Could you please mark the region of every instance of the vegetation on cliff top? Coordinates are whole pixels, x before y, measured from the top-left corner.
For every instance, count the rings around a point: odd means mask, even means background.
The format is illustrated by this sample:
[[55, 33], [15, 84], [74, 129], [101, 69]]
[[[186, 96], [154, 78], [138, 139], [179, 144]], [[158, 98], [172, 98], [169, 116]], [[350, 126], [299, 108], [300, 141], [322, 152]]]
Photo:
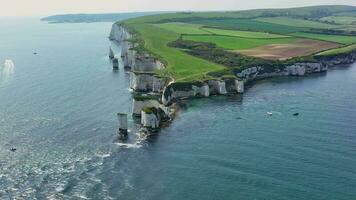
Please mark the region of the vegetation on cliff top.
[[[157, 71], [158, 75], [172, 77], [176, 82], [197, 81], [219, 77], [231, 76], [231, 67], [237, 70], [258, 64], [268, 66], [268, 68], [279, 67], [296, 60], [313, 60], [313, 54], [325, 55], [353, 50], [356, 39], [356, 32], [352, 31], [356, 26], [348, 20], [329, 21], [335, 17], [356, 16], [356, 7], [348, 6], [317, 6], [311, 7], [284, 9], [266, 9], [230, 12], [190, 12], [168, 13], [135, 18], [126, 20], [122, 22], [134, 35], [134, 42], [138, 43], [137, 50], [145, 51], [158, 58], [166, 65], [166, 69]], [[290, 57], [283, 57], [283, 60], [277, 60], [282, 57], [273, 56], [273, 48], [281, 48], [286, 52], [298, 52]], [[258, 47], [258, 55], [243, 56], [235, 50], [251, 50]], [[328, 48], [333, 50], [320, 53]], [[268, 55], [264, 57], [258, 57], [262, 54]], [[338, 51], [335, 47], [341, 47]]]

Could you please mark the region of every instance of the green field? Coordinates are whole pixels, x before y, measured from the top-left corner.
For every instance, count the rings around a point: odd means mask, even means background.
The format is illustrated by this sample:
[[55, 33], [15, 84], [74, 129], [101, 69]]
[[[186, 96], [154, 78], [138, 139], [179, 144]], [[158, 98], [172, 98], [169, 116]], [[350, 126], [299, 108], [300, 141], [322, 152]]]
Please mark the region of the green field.
[[291, 18], [283, 17], [269, 17], [267, 18], [257, 18], [256, 21], [269, 23], [282, 25], [289, 26], [297, 27], [312, 28], [327, 28], [325, 29], [331, 28], [335, 28], [338, 26], [319, 22], [308, 20]]
[[351, 45], [344, 47], [333, 49], [328, 50], [317, 54], [317, 55], [321, 56], [336, 55], [344, 53], [348, 53], [352, 51], [355, 51], [356, 49], [356, 44], [352, 44], [354, 45]]
[[228, 29], [242, 30], [253, 31], [257, 31], [283, 34], [284, 33], [290, 33], [307, 30], [308, 29], [304, 28], [290, 26], [267, 23], [257, 21], [248, 19], [204, 19], [200, 20], [195, 20], [190, 23], [200, 24], [212, 27], [216, 27]]
[[206, 31], [201, 29], [201, 25], [192, 24], [186, 23], [174, 22], [176, 23], [170, 23], [156, 24], [154, 25], [158, 27], [170, 31], [172, 31], [179, 34], [208, 34], [210, 33]]
[[269, 44], [285, 44], [292, 43], [297, 40], [294, 37], [277, 39], [266, 39], [244, 38], [227, 36], [209, 35], [200, 35], [196, 36], [192, 35], [187, 35], [189, 36], [184, 36], [183, 39], [195, 41], [200, 42], [208, 42], [213, 43], [222, 48], [224, 48], [230, 50], [240, 50], [253, 48], [266, 45]]
[[347, 45], [356, 43], [356, 36], [351, 36], [335, 35], [317, 34], [313, 33], [309, 33], [299, 32], [300, 33], [295, 33], [290, 35], [301, 37], [315, 39], [321, 40], [334, 42], [342, 44], [346, 44]]
[[[224, 70], [233, 63], [240, 63], [232, 66], [240, 68], [242, 63], [257, 61], [253, 57], [243, 58], [232, 51], [237, 50], [246, 50], [258, 47], [269, 50], [265, 45], [279, 44], [283, 47], [291, 43], [289, 51], [294, 51], [300, 38], [307, 38], [334, 42], [347, 45], [356, 43], [356, 36], [336, 35], [309, 33], [313, 29], [322, 32], [327, 32], [331, 29], [340, 30], [354, 30], [355, 26], [349, 24], [356, 12], [356, 7], [348, 6], [317, 6], [286, 9], [266, 9], [242, 11], [220, 12], [184, 12], [160, 14], [129, 19], [122, 22], [125, 26], [135, 34], [133, 40], [138, 44], [137, 50], [147, 52], [160, 60], [166, 65], [166, 69], [155, 72], [162, 76], [168, 76], [177, 81], [185, 81], [200, 80], [208, 78], [207, 73]], [[328, 19], [338, 19], [340, 23], [348, 23], [344, 25], [321, 22]], [[347, 47], [323, 52], [325, 53], [346, 51], [354, 47]], [[261, 60], [255, 63], [266, 62]], [[297, 57], [303, 54], [298, 54]]]
[[132, 26], [135, 30], [140, 32], [140, 34], [144, 35], [145, 48], [150, 52], [163, 58], [168, 66], [166, 69], [159, 72], [162, 76], [163, 75], [174, 77], [176, 81], [188, 81], [196, 79], [202, 79], [205, 73], [216, 70], [222, 69], [223, 67], [205, 60], [194, 57], [189, 55], [178, 49], [174, 48], [168, 47], [168, 43], [175, 40], [179, 38], [179, 34], [161, 28], [157, 28], [155, 25], [145, 24], [133, 24]]
[[202, 30], [204, 30], [210, 33], [218, 35], [233, 36], [238, 37], [249, 38], [264, 39], [268, 39], [283, 38], [292, 37], [287, 35], [275, 34], [266, 32], [262, 32], [244, 31], [230, 30], [211, 28], [202, 28]]

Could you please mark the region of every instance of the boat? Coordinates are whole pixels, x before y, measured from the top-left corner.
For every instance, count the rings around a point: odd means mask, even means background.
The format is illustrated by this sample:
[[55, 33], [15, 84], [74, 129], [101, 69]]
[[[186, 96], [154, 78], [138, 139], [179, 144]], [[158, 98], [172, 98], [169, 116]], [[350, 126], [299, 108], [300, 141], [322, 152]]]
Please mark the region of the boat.
[[12, 60], [10, 59], [6, 59], [4, 63], [4, 66], [7, 68], [13, 68], [14, 66], [14, 64]]

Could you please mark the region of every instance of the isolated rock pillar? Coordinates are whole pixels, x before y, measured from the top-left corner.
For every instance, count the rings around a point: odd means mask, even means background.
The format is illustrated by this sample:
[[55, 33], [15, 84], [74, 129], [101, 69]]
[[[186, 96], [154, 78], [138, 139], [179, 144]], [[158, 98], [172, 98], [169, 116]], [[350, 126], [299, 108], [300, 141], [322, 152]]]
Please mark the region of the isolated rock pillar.
[[119, 113], [117, 114], [118, 118], [119, 128], [119, 133], [122, 134], [127, 134], [128, 128], [128, 121], [127, 114]]

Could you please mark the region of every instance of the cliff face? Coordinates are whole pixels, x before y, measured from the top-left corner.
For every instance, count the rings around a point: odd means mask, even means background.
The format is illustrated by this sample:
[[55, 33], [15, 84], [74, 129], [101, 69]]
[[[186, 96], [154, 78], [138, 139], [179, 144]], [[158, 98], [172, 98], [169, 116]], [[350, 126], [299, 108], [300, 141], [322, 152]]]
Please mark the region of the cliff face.
[[355, 62], [356, 60], [356, 52], [350, 52], [352, 53], [336, 55], [332, 56], [320, 56], [316, 58], [322, 63], [329, 66], [345, 64], [350, 64]]
[[153, 113], [147, 113], [143, 111], [142, 110], [141, 117], [141, 123], [143, 127], [148, 128], [155, 129], [159, 128], [160, 123], [160, 119]]
[[168, 82], [166, 79], [157, 77], [151, 74], [138, 73], [132, 72], [130, 75], [130, 88], [137, 92], [148, 92], [161, 93]]
[[167, 106], [178, 100], [183, 98], [196, 97], [208, 97], [211, 95], [225, 95], [232, 92], [239, 93], [243, 93], [244, 89], [244, 84], [242, 80], [234, 79], [230, 79], [228, 80], [210, 80], [203, 83], [188, 83], [182, 84], [172, 83], [165, 87], [163, 91], [162, 98], [161, 100], [163, 104]]
[[142, 115], [141, 114], [141, 111], [145, 108], [150, 107], [150, 108], [154, 107], [155, 108], [160, 109], [165, 113], [163, 114], [169, 116], [169, 109], [161, 104], [156, 100], [135, 100], [134, 98], [132, 105], [132, 111], [133, 115], [138, 116]]
[[121, 56], [124, 66], [124, 68], [129, 69], [133, 68], [131, 67], [136, 65], [135, 64], [136, 51], [133, 50], [134, 46], [131, 42], [129, 42], [126, 40], [120, 42], [121, 48]]
[[[154, 57], [146, 53], [139, 53], [135, 50], [136, 44], [131, 41], [133, 37], [122, 25], [114, 24], [111, 31], [109, 38], [117, 42], [121, 48], [121, 57], [125, 69], [131, 70], [130, 75], [130, 88], [138, 94], [143, 93], [151, 92], [159, 94], [163, 92], [164, 87], [168, 84], [168, 79], [156, 77], [153, 71], [165, 68], [163, 63], [162, 63]], [[169, 109], [156, 100], [135, 100], [134, 98], [132, 105], [132, 115], [141, 117], [141, 123], [143, 127], [150, 129], [154, 129], [158, 128], [162, 120], [169, 116]], [[148, 113], [144, 112], [145, 107], [158, 111], [154, 113]], [[110, 50], [110, 58], [114, 57]]]
[[[282, 69], [276, 69], [272, 71], [268, 70], [261, 66], [258, 66], [245, 69], [238, 73], [236, 73], [237, 79], [214, 80], [210, 80], [206, 82], [204, 86], [197, 86], [195, 83], [187, 84], [183, 87], [174, 85], [174, 83], [169, 85], [164, 89], [162, 97], [162, 103], [165, 105], [169, 105], [177, 100], [182, 98], [197, 97], [215, 95], [225, 95], [229, 93], [243, 93], [245, 89], [244, 88], [246, 82], [254, 80], [272, 77], [281, 76], [301, 76], [312, 73], [318, 73], [327, 71], [329, 66], [331, 62], [329, 60], [328, 63], [324, 62], [314, 62], [296, 63], [292, 65], [287, 66]], [[356, 60], [356, 55], [346, 58], [339, 58], [336, 63], [339, 64], [350, 63]]]
[[164, 64], [152, 56], [146, 53], [137, 53], [135, 50], [135, 44], [129, 39], [132, 39], [132, 35], [122, 26], [118, 24], [114, 24], [111, 31], [110, 35], [110, 39], [116, 41], [120, 45], [121, 49], [121, 56], [125, 69], [131, 69], [130, 82], [130, 88], [138, 92], [146, 92], [150, 91], [152, 92], [161, 93], [164, 87], [167, 83], [167, 80], [153, 75], [154, 70], [164, 69]]
[[162, 63], [158, 60], [151, 56], [147, 54], [143, 54], [145, 55], [137, 55], [135, 58], [135, 66], [134, 64], [132, 70], [136, 72], [150, 72], [164, 68], [164, 64]]
[[121, 42], [127, 40], [131, 38], [131, 34], [124, 28], [120, 25], [115, 23], [115, 24], [112, 25], [112, 28], [109, 37], [110, 40], [114, 40], [120, 43]]
[[280, 76], [302, 76], [306, 74], [314, 73], [318, 73], [327, 71], [328, 67], [329, 66], [322, 63], [295, 63], [295, 64], [287, 66], [283, 69], [276, 69], [273, 71], [269, 71], [264, 68], [265, 67], [259, 66], [250, 68], [242, 70], [241, 72], [236, 74], [239, 77], [247, 81], [252, 80], [271, 77]]

